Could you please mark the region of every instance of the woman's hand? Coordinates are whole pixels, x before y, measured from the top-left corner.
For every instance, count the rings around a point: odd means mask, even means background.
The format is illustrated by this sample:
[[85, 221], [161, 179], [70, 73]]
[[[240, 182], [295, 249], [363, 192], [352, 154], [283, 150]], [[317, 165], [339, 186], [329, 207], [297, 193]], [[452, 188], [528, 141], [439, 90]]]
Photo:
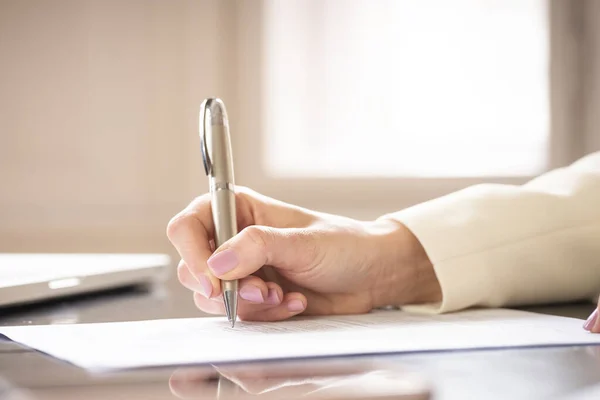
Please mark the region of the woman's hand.
[[432, 267], [421, 245], [406, 227], [395, 221], [383, 218], [368, 222], [312, 211], [274, 200], [243, 187], [238, 187], [236, 197], [239, 234], [214, 251], [214, 233], [209, 194], [200, 196], [170, 221], [166, 233], [182, 258], [178, 268], [178, 276], [181, 283], [194, 292], [194, 301], [202, 311], [213, 314], [225, 314], [219, 279], [240, 279], [238, 315], [243, 320], [273, 321], [285, 319], [301, 313], [316, 315], [364, 313], [381, 306], [432, 302], [441, 300], [441, 290]]
[[600, 320], [599, 316], [600, 312], [600, 299], [597, 307], [594, 311], [588, 318], [585, 324], [584, 325], [584, 329], [590, 332], [595, 333], [600, 333]]

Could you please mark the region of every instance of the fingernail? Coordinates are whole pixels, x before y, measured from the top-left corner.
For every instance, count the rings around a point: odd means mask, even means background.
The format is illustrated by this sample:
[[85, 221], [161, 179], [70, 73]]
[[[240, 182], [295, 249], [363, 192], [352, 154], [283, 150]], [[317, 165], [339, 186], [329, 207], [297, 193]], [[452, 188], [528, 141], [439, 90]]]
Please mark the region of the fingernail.
[[588, 318], [585, 323], [583, 327], [585, 330], [590, 331], [591, 329], [595, 324], [598, 317], [598, 309], [596, 309]]
[[278, 293], [276, 289], [269, 289], [266, 303], [272, 305], [276, 305], [280, 303], [280, 299]]
[[207, 298], [210, 298], [212, 294], [213, 287], [211, 282], [209, 278], [205, 275], [201, 275], [197, 277], [197, 279], [200, 285], [200, 290], [201, 294]]
[[245, 287], [241, 288], [239, 293], [240, 297], [244, 299], [245, 300], [256, 303], [263, 303], [264, 299], [262, 293], [258, 287], [252, 286], [243, 286]]
[[223, 275], [233, 269], [237, 266], [239, 261], [237, 255], [232, 249], [228, 249], [215, 254], [209, 258], [207, 262], [208, 266], [214, 274], [218, 276]]
[[299, 300], [291, 300], [288, 304], [288, 310], [292, 312], [296, 312], [301, 311], [304, 309], [304, 304]]

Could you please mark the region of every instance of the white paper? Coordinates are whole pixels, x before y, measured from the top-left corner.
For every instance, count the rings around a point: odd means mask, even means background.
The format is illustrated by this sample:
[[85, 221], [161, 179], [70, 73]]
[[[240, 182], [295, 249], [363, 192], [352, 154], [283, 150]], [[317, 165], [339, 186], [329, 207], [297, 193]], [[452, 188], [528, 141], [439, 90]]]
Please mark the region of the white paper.
[[97, 370], [176, 365], [214, 363], [306, 357], [493, 348], [579, 344], [600, 344], [600, 335], [590, 334], [582, 329], [583, 320], [502, 309], [474, 310], [436, 316], [414, 315], [399, 311], [383, 311], [362, 315], [305, 318], [272, 323], [238, 322], [232, 330], [224, 317], [158, 320], [132, 322], [37, 326], [11, 327], [0, 327], [0, 333], [15, 341], [84, 368]]

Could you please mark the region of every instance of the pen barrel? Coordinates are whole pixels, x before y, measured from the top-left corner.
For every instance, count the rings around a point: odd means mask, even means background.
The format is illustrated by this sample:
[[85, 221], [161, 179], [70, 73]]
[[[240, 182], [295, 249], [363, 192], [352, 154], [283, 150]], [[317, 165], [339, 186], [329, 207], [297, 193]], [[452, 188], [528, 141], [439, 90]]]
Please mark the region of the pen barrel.
[[229, 126], [226, 116], [227, 115], [223, 105], [218, 105], [222, 103], [212, 103], [211, 112], [207, 113], [207, 119], [205, 122], [206, 140], [207, 150], [211, 165], [210, 172], [211, 184], [218, 183], [224, 183], [234, 184], [235, 180]]
[[[205, 171], [209, 178], [211, 197], [211, 207], [214, 226], [214, 240], [217, 249], [238, 233], [237, 227], [236, 200], [234, 184], [233, 162], [231, 148], [228, 119], [224, 104], [219, 98], [209, 98], [202, 103], [200, 114], [201, 138], [201, 147]], [[237, 315], [238, 280], [221, 280], [222, 291], [227, 317], [234, 327]]]
[[[214, 237], [216, 249], [237, 234], [237, 221], [235, 195], [232, 185], [215, 183], [211, 184], [212, 200], [211, 208], [215, 227], [215, 233]], [[237, 291], [237, 281], [230, 281], [222, 280], [222, 291], [229, 290]]]
[[217, 184], [211, 185], [211, 190], [212, 194], [211, 199], [212, 204], [211, 205], [212, 213], [215, 229], [215, 246], [217, 248], [237, 234], [237, 224], [236, 209], [235, 194], [230, 184], [224, 185], [216, 183]]

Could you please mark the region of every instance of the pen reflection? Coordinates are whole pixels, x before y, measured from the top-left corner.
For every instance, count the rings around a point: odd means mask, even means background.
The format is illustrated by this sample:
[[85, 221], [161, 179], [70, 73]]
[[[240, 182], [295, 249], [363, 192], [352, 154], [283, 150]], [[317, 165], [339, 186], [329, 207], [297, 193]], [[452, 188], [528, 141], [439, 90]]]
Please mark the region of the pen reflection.
[[419, 375], [395, 368], [346, 361], [345, 363], [297, 364], [282, 365], [270, 364], [240, 366], [185, 368], [174, 371], [169, 382], [171, 391], [177, 398], [184, 399], [206, 400], [210, 399], [231, 400], [256, 398], [267, 399], [365, 399], [430, 399], [430, 394], [426, 383]]

